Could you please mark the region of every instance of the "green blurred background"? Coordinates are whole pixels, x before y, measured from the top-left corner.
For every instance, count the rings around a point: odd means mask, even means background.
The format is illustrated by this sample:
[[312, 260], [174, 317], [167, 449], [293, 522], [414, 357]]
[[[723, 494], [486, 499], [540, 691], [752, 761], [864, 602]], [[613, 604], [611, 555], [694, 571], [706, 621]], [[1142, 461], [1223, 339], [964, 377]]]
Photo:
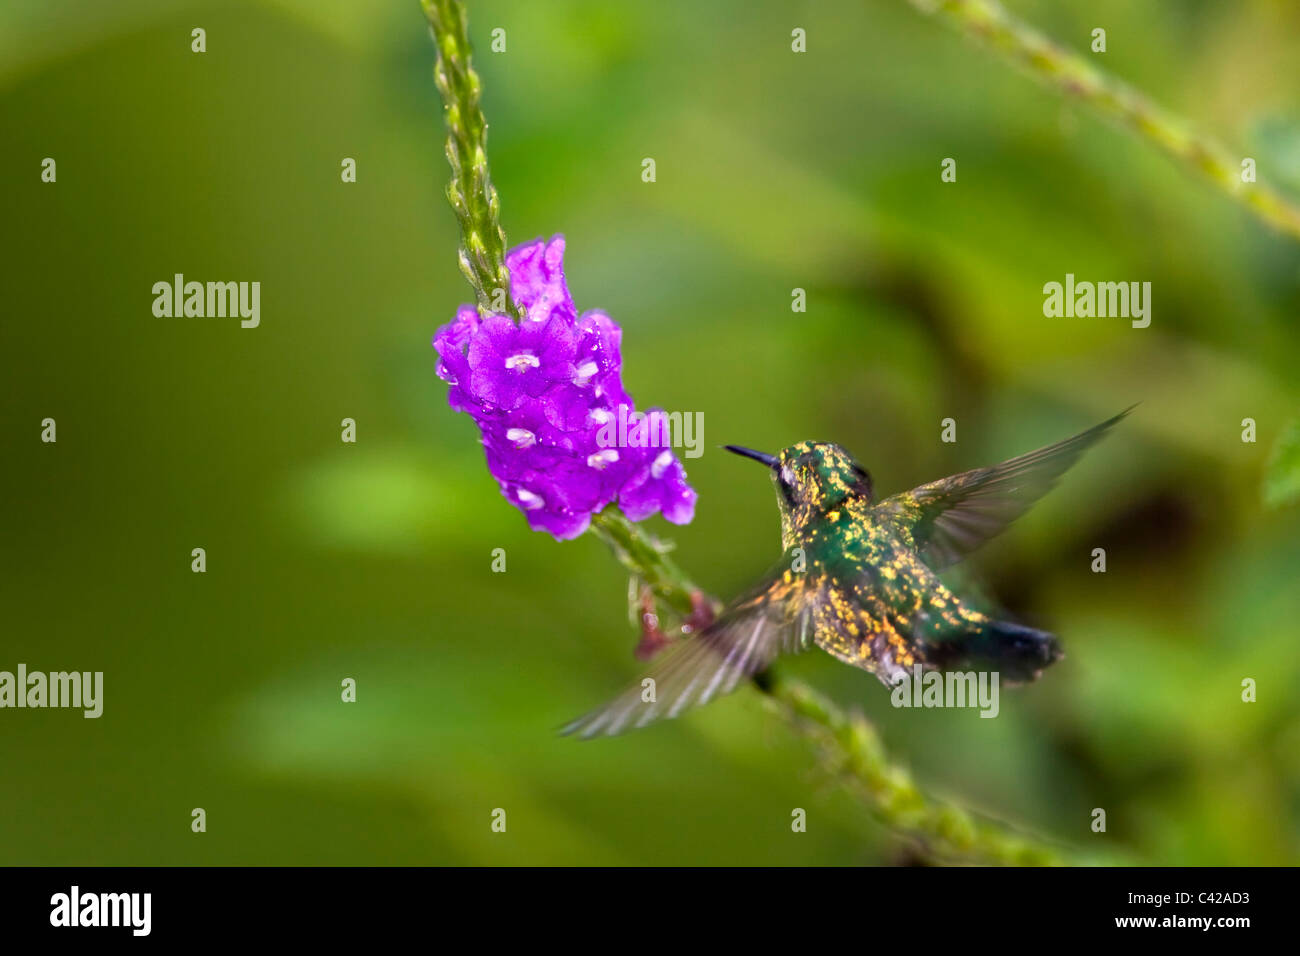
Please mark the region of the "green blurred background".
[[[576, 744], [553, 730], [635, 676], [624, 575], [595, 538], [561, 544], [530, 530], [489, 479], [472, 421], [447, 409], [429, 337], [470, 294], [457, 269], [432, 47], [418, 3], [306, 0], [230, 3], [124, 0], [103, 4], [10, 0], [0, 12], [0, 172], [4, 201], [2, 669], [105, 671], [105, 713], [0, 710], [0, 862], [54, 864], [895, 863], [910, 855], [819, 767], [815, 755], [749, 690], [680, 720], [619, 739]], [[624, 326], [625, 381], [640, 403], [704, 413], [706, 455], [686, 463], [701, 499], [692, 526], [648, 525], [676, 540], [678, 560], [713, 594], [733, 595], [767, 566], [778, 547], [773, 491], [758, 471], [714, 448], [730, 441], [770, 450], [813, 437], [854, 450], [885, 494], [1056, 440], [1140, 400], [1140, 408], [1033, 512], [975, 559], [964, 585], [1062, 637], [1069, 656], [1034, 686], [1003, 694], [999, 720], [966, 711], [894, 711], [876, 679], [814, 654], [789, 669], [877, 721], [889, 749], [930, 790], [1088, 853], [1147, 863], [1292, 863], [1300, 849], [1300, 518], [1260, 504], [1268, 451], [1300, 404], [1300, 243], [1274, 235], [1200, 180], [896, 0], [623, 3], [484, 0], [469, 5], [491, 130], [491, 162], [510, 242], [564, 232], [569, 283], [580, 309], [603, 307]], [[1258, 162], [1262, 177], [1300, 192], [1300, 10], [1285, 2], [1024, 2], [1010, 8], [1079, 51], [1096, 25], [1109, 30], [1103, 65]], [[262, 323], [153, 317], [151, 284], [179, 272], [195, 280], [260, 280]], [[1153, 321], [1044, 318], [1042, 286], [1070, 272], [1082, 279], [1152, 281]], [[507, 30], [507, 53], [487, 53], [490, 29]], [[940, 419], [958, 420], [958, 444], [939, 442]], [[939, 182], [942, 158], [958, 159], [958, 183]], [[1089, 572], [1092, 548], [1108, 549], [1108, 573]], [[44, 156], [57, 159], [57, 185], [38, 181]], [[1108, 833], [1090, 833], [1092, 807], [1108, 810]], [[357, 159], [358, 183], [340, 183], [341, 158]], [[44, 417], [58, 420], [58, 444], [39, 442]], [[340, 703], [342, 678], [357, 679], [358, 703]], [[1258, 703], [1240, 702], [1242, 678], [1258, 680]], [[791, 28], [807, 30], [808, 53], [790, 52]], [[358, 443], [340, 442], [341, 418], [357, 420]], [[193, 547], [207, 549], [207, 574], [190, 573]], [[190, 53], [191, 28], [207, 30], [207, 53]], [[808, 833], [791, 833], [793, 807], [808, 810]], [[791, 314], [793, 288], [808, 290], [808, 313]], [[193, 807], [206, 808], [208, 832], [190, 832]], [[507, 550], [508, 572], [491, 573], [491, 549]], [[657, 160], [657, 183], [640, 181], [642, 158]], [[1240, 440], [1244, 417], [1258, 422], [1259, 443]], [[508, 811], [507, 834], [489, 830], [496, 807]]]

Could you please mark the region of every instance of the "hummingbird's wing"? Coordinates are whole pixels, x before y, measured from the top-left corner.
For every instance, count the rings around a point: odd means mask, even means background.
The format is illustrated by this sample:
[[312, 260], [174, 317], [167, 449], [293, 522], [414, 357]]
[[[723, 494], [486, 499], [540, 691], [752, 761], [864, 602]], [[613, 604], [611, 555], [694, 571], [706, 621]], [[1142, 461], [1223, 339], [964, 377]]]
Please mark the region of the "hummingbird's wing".
[[910, 530], [914, 543], [924, 561], [937, 571], [952, 564], [996, 535], [1046, 493], [1085, 450], [1102, 438], [1108, 430], [1128, 414], [1131, 408], [1073, 437], [992, 466], [973, 470], [934, 481], [880, 502], [875, 508], [882, 516], [889, 516]]
[[604, 706], [573, 721], [561, 729], [561, 734], [575, 734], [583, 739], [601, 735], [615, 735], [662, 718], [669, 718], [726, 694], [768, 666], [780, 654], [802, 651], [810, 645], [813, 634], [812, 612], [804, 577], [790, 573], [790, 562], [779, 563], [761, 584], [728, 606], [714, 623], [693, 637], [674, 642], [645, 676]]

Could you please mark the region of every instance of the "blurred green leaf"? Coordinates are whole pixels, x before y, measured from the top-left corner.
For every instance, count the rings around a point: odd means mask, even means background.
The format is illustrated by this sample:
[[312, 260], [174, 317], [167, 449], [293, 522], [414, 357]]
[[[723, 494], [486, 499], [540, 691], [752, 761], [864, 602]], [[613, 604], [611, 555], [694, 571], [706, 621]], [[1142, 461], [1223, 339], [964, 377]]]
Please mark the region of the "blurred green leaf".
[[1290, 423], [1274, 445], [1266, 471], [1264, 490], [1265, 503], [1272, 508], [1290, 504], [1300, 498], [1300, 417]]

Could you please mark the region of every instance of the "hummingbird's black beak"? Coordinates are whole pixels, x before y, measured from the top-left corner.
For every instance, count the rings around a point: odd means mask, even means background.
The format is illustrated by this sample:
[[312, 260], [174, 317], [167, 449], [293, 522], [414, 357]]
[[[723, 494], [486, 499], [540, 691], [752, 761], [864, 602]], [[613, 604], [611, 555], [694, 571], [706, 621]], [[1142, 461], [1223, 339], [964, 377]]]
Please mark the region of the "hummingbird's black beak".
[[727, 445], [723, 447], [730, 452], [761, 462], [771, 468], [775, 468], [779, 461], [777, 457], [772, 455], [739, 446]]

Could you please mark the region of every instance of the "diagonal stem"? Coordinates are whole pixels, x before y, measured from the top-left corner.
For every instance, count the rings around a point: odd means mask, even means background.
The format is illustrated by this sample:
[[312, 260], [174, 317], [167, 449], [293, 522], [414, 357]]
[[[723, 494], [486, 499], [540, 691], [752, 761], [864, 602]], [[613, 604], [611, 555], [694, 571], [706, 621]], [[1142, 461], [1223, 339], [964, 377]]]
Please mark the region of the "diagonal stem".
[[1069, 51], [1030, 26], [1008, 14], [997, 0], [908, 0], [916, 9], [943, 20], [968, 36], [977, 39], [1048, 86], [1088, 104], [1101, 115], [1115, 121], [1176, 160], [1199, 171], [1220, 189], [1270, 226], [1300, 240], [1300, 207], [1277, 190], [1261, 183], [1249, 183], [1241, 180], [1241, 157], [1235, 157], [1215, 141], [1196, 132], [1183, 119], [1157, 105], [1130, 86], [1094, 67], [1084, 57]]
[[481, 81], [472, 67], [465, 9], [459, 0], [421, 0], [438, 50], [434, 79], [444, 103], [448, 133], [446, 152], [452, 171], [446, 194], [459, 222], [462, 240], [458, 253], [459, 266], [475, 292], [480, 312], [503, 312], [520, 319], [519, 310], [509, 297], [509, 273], [505, 264], [506, 238], [500, 222], [500, 201], [490, 178], [486, 150], [487, 123], [481, 105]]

